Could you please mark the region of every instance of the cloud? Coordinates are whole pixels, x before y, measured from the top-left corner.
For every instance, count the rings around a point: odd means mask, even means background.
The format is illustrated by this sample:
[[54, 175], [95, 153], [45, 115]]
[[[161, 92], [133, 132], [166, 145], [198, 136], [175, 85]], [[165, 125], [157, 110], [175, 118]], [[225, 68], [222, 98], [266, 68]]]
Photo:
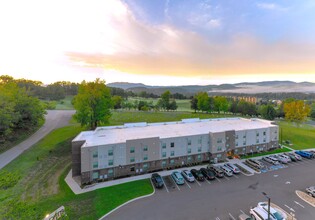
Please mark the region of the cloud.
[[257, 5], [256, 3], [257, 7], [262, 9], [269, 10], [286, 10], [288, 9], [280, 6], [280, 5], [273, 3], [257, 3]]

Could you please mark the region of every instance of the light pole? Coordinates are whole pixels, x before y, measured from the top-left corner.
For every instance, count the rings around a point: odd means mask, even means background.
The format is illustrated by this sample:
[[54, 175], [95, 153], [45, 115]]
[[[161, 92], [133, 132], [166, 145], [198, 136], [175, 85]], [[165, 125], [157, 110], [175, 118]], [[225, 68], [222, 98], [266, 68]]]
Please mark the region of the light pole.
[[261, 193], [268, 199], [268, 220], [270, 220], [270, 197], [264, 192]]

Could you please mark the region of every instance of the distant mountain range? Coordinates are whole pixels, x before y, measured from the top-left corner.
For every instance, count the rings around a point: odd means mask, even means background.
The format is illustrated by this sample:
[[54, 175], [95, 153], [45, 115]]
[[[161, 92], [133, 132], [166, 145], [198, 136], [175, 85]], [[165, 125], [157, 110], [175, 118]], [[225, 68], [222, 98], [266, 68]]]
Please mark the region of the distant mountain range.
[[198, 92], [203, 91], [210, 93], [245, 93], [249, 94], [262, 93], [279, 93], [283, 92], [288, 93], [292, 92], [311, 93], [315, 93], [315, 83], [307, 82], [303, 82], [299, 83], [291, 81], [263, 81], [261, 82], [247, 82], [232, 84], [210, 85], [201, 86], [197, 85], [177, 86], [150, 86], [140, 83], [116, 82], [107, 84], [107, 86], [119, 88], [137, 93], [144, 91], [155, 94], [159, 95], [168, 90], [172, 93], [180, 93], [186, 95], [193, 95]]

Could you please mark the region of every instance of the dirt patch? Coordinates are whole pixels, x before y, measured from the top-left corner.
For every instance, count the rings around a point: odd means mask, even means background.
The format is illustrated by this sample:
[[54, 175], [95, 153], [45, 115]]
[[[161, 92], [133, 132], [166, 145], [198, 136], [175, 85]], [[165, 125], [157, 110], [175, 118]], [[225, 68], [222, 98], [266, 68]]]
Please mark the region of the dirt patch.
[[315, 207], [315, 198], [311, 196], [304, 192], [297, 190], [296, 193], [298, 197], [299, 197], [306, 202], [312, 206]]

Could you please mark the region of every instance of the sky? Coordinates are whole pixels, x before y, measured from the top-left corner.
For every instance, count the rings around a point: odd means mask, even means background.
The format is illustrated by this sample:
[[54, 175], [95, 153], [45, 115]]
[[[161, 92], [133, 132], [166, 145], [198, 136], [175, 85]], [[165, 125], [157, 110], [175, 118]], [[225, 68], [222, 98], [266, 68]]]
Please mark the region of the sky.
[[27, 0], [11, 0], [9, 1], [0, 1], [0, 75], [10, 75], [16, 78], [24, 78], [41, 81], [46, 84], [58, 81], [66, 81], [79, 82], [83, 80], [92, 81], [98, 78], [104, 79], [107, 83], [120, 82], [144, 83], [150, 85], [198, 85], [279, 80], [306, 81], [315, 82], [315, 0], [279, 0], [275, 1], [237, 0], [91, 0]]

